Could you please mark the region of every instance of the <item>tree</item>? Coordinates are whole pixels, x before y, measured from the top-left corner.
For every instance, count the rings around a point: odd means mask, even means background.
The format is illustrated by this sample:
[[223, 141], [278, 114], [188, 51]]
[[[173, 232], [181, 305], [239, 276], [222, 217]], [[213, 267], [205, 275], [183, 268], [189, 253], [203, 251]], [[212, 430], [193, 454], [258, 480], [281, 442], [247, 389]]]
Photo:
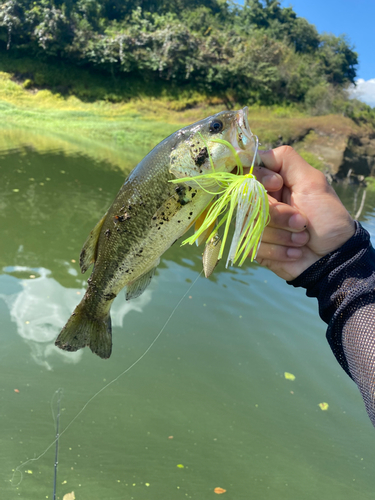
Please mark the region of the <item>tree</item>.
[[233, 4], [228, 0], [4, 0], [0, 5], [0, 43], [16, 53], [46, 58], [49, 62], [64, 61], [114, 75], [126, 74], [135, 78], [173, 82], [178, 89], [187, 84], [207, 93], [231, 96], [241, 102], [251, 101], [266, 104], [281, 102], [300, 102], [333, 86], [340, 88], [353, 81], [356, 75], [357, 55], [345, 38], [318, 34], [317, 29], [305, 19], [298, 17], [291, 7], [283, 8], [278, 0], [246, 0], [243, 7]]
[[321, 37], [321, 44], [319, 52], [319, 57], [322, 63], [324, 72], [329, 82], [335, 85], [342, 85], [348, 83], [354, 83], [356, 75], [356, 69], [355, 67], [358, 63], [358, 55], [349, 45], [349, 43], [344, 35], [337, 37], [331, 34], [326, 34]]

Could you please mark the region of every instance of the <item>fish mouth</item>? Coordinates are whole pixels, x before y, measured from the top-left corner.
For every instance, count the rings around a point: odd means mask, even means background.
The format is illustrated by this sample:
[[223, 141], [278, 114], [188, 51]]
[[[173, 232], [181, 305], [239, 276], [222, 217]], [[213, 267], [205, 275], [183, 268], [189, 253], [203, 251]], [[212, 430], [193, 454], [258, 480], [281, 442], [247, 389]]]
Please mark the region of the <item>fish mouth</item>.
[[239, 155], [244, 166], [249, 167], [254, 163], [258, 163], [259, 158], [257, 154], [258, 146], [258, 140], [257, 136], [253, 134], [250, 128], [248, 120], [248, 107], [245, 107], [237, 111], [231, 133], [231, 140], [232, 144]]
[[250, 128], [248, 120], [248, 108], [247, 106], [237, 112], [236, 117], [234, 135], [233, 139], [235, 143], [233, 144], [236, 149], [240, 151], [242, 150], [245, 151], [253, 150], [255, 143], [255, 137]]

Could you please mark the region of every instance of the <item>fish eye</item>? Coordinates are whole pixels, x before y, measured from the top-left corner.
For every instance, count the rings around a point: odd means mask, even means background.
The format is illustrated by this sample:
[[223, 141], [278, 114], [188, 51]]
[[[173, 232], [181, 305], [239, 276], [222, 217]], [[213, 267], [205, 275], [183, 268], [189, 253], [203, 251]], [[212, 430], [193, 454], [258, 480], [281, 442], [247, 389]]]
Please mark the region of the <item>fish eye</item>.
[[220, 120], [216, 119], [209, 124], [209, 131], [212, 133], [217, 133], [221, 132], [223, 128], [223, 124]]

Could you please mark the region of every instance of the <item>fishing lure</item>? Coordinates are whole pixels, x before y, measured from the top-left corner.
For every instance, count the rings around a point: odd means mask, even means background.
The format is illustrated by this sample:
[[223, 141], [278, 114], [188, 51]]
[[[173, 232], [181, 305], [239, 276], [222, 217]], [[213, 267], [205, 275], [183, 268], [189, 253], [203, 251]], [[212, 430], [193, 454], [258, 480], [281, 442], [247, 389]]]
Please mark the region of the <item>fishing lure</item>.
[[237, 152], [230, 142], [220, 139], [211, 139], [212, 142], [221, 143], [230, 149], [236, 159], [237, 167], [237, 173], [218, 172], [215, 167], [206, 141], [201, 137], [207, 149], [212, 170], [210, 173], [182, 179], [171, 180], [172, 183], [195, 182], [199, 188], [216, 197], [215, 201], [209, 204], [202, 213], [207, 210], [205, 219], [193, 235], [183, 241], [182, 245], [195, 243], [211, 227], [215, 225], [215, 221], [222, 216], [215, 228], [210, 232], [206, 240], [208, 242], [217, 237], [219, 228], [224, 225], [224, 230], [218, 260], [222, 258], [232, 219], [235, 218], [235, 229], [228, 255], [226, 266], [235, 264], [242, 265], [248, 256], [251, 261], [255, 260], [264, 230], [270, 219], [267, 193], [264, 187], [256, 178], [253, 172], [258, 149], [258, 137], [254, 135], [255, 150], [249, 173], [244, 175], [242, 163]]

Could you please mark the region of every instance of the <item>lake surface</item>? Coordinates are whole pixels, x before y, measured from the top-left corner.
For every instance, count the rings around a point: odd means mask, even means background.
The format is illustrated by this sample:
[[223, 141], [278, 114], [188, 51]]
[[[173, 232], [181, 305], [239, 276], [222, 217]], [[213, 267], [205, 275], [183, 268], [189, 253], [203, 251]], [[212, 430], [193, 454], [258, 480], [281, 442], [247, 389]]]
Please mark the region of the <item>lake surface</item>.
[[[113, 200], [126, 175], [110, 161], [96, 160], [76, 150], [47, 148], [41, 152], [28, 143], [0, 151], [0, 326], [2, 345], [0, 353], [0, 487], [2, 499], [52, 499], [55, 455], [56, 414], [60, 403], [57, 499], [73, 491], [77, 500], [146, 500], [213, 499], [215, 487], [225, 489], [224, 500], [312, 500], [318, 498], [333, 500], [374, 499], [375, 431], [367, 415], [358, 390], [334, 359], [325, 337], [326, 325], [318, 318], [316, 301], [255, 264], [226, 270], [222, 262], [209, 280], [198, 276], [201, 271], [201, 248], [174, 246], [165, 254], [149, 289], [140, 298], [126, 303], [122, 292], [113, 304], [113, 353], [110, 360], [103, 361], [86, 349], [69, 354], [54, 347], [54, 340], [82, 295], [89, 273], [81, 276], [78, 263], [80, 250], [86, 237]], [[360, 221], [375, 236], [375, 199], [368, 193]], [[349, 185], [339, 192], [350, 212], [357, 212], [363, 192]], [[185, 297], [147, 354], [124, 374], [150, 347], [181, 298]], [[93, 399], [77, 417], [90, 398], [123, 372], [121, 376]], [[285, 372], [295, 375], [295, 381], [285, 379]], [[327, 412], [319, 408], [321, 402], [329, 403]]]

